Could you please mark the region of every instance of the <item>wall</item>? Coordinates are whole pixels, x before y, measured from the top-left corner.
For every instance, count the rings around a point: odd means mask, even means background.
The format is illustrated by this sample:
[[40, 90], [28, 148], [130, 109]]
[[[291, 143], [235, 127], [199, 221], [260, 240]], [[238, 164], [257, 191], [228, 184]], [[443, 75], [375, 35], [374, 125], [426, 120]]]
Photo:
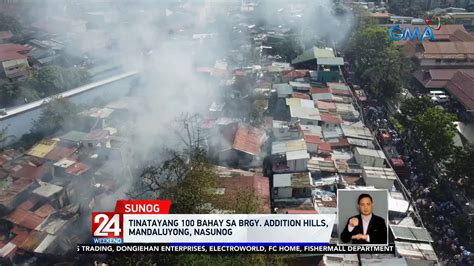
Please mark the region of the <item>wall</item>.
[[[122, 78], [114, 80], [107, 83], [73, 95], [67, 96], [74, 104], [89, 104], [99, 97], [109, 102], [113, 101], [128, 94], [133, 82], [131, 82], [139, 76], [136, 73]], [[40, 106], [17, 114], [6, 117], [0, 118], [0, 129], [6, 129], [7, 142], [0, 144], [0, 148], [16, 141], [24, 134], [29, 133], [34, 121], [38, 119], [44, 107]]]

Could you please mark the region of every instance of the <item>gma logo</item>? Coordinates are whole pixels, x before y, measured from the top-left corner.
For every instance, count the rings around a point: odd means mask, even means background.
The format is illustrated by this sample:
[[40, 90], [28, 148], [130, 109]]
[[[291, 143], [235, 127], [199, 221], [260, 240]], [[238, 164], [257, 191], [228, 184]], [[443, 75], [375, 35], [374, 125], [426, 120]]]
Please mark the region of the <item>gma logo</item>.
[[427, 39], [431, 40], [429, 41], [434, 41], [435, 39], [432, 28], [427, 26], [424, 29], [422, 33], [421, 32], [419, 28], [420, 27], [414, 27], [412, 32], [408, 26], [404, 29], [401, 28], [403, 27], [396, 25], [398, 26], [394, 26], [390, 27], [388, 31], [389, 39], [393, 41], [408, 40], [413, 41], [416, 39], [419, 41], [423, 41]]

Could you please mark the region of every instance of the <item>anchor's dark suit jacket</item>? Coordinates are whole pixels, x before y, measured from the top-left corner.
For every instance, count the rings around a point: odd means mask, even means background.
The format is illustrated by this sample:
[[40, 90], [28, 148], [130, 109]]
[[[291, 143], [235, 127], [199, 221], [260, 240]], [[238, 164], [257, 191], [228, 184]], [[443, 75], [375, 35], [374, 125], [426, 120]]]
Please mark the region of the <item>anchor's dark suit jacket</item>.
[[[367, 233], [369, 236], [370, 243], [364, 240], [351, 239], [352, 235], [363, 234], [363, 226], [361, 214], [349, 218], [343, 231], [340, 237], [343, 242], [346, 243], [350, 242], [352, 240], [352, 244], [387, 244], [387, 229], [385, 221], [382, 217], [377, 216], [372, 213], [372, 216], [367, 229]], [[350, 219], [356, 217], [360, 223], [350, 232], [348, 231], [348, 227]]]

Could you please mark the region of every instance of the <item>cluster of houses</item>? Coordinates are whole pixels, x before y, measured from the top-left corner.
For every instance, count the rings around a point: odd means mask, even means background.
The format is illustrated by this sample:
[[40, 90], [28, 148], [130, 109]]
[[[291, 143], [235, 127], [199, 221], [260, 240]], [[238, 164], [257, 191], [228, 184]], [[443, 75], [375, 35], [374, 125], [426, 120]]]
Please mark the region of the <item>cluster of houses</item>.
[[[209, 143], [211, 153], [220, 165], [219, 179], [226, 180], [232, 190], [240, 183], [254, 188], [264, 205], [272, 207], [265, 212], [295, 214], [312, 213], [337, 214], [337, 189], [387, 189], [389, 193], [390, 242], [395, 244], [396, 255], [361, 255], [361, 263], [394, 263], [402, 265], [433, 265], [438, 263], [428, 231], [419, 226], [408, 198], [401, 192], [397, 175], [388, 162], [386, 153], [378, 146], [374, 133], [367, 128], [360, 119], [358, 103], [363, 97], [344, 82], [340, 68], [345, 62], [330, 47], [314, 47], [304, 52], [290, 63], [276, 62], [273, 57], [262, 52], [261, 65], [234, 69], [226, 67], [228, 80], [239, 75], [252, 75], [256, 79], [254, 92], [265, 102], [265, 122], [258, 127], [224, 115], [225, 106], [214, 102], [209, 109], [209, 117], [202, 127], [212, 133]], [[321, 265], [359, 264], [357, 255], [324, 255]], [[265, 45], [266, 34], [257, 33], [255, 38], [256, 46]], [[337, 243], [337, 223], [333, 231], [331, 242]], [[217, 66], [208, 70], [209, 75], [218, 75]], [[223, 184], [220, 193], [225, 193], [227, 187]], [[269, 188], [266, 192], [262, 187]]]
[[39, 257], [49, 255], [63, 255], [75, 249], [76, 244], [87, 242], [90, 234], [90, 215], [92, 210], [106, 211], [112, 209], [114, 194], [131, 178], [128, 162], [132, 153], [130, 142], [119, 134], [120, 125], [115, 122], [129, 114], [129, 106], [135, 100], [126, 98], [109, 104], [105, 107], [89, 109], [80, 113], [77, 123], [83, 125], [84, 131], [73, 130], [40, 141], [24, 152], [9, 148], [0, 151], [0, 263], [13, 260]]
[[[272, 112], [273, 117], [270, 158], [271, 166], [271, 195], [273, 211], [279, 213], [337, 213], [337, 189], [343, 188], [350, 189], [386, 189], [390, 192], [388, 201], [390, 229], [390, 242], [395, 244], [396, 256], [360, 255], [362, 264], [383, 261], [405, 265], [423, 264], [432, 265], [437, 263], [437, 258], [431, 245], [432, 240], [425, 228], [418, 227], [411, 214], [413, 212], [408, 199], [400, 190], [398, 176], [387, 161], [387, 155], [378, 145], [374, 134], [360, 121], [359, 106], [360, 97], [345, 82], [339, 70], [344, 63], [343, 58], [338, 57], [332, 49], [327, 47], [321, 48], [314, 47], [306, 51], [290, 63], [295, 69], [281, 71], [280, 80], [276, 79], [272, 86], [275, 96]], [[341, 255], [325, 255], [321, 265], [334, 265], [358, 263], [357, 256]], [[405, 232], [423, 232], [423, 238]], [[333, 242], [337, 241], [337, 224], [333, 233]]]

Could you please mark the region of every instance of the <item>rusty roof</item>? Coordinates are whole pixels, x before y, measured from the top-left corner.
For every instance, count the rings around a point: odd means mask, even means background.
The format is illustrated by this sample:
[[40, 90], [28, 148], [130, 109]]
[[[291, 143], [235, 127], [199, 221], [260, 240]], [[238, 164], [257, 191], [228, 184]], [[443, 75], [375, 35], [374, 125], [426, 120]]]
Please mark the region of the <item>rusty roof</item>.
[[15, 227], [10, 231], [16, 235], [10, 242], [18, 246], [22, 244], [28, 237], [31, 231], [25, 228], [22, 228], [18, 226], [13, 226]]
[[19, 178], [10, 184], [7, 188], [3, 189], [0, 190], [0, 203], [4, 203], [9, 201], [11, 200], [20, 193], [24, 191], [36, 183], [33, 179], [23, 178]]
[[424, 51], [422, 58], [427, 59], [474, 59], [474, 41], [469, 42], [424, 42], [422, 43]]
[[64, 158], [71, 156], [77, 149], [77, 147], [69, 147], [58, 145], [48, 153], [44, 158], [53, 161], [58, 161]]
[[468, 111], [474, 111], [474, 78], [462, 72], [457, 72], [449, 82], [447, 83], [446, 88]]
[[266, 134], [262, 131], [258, 129], [254, 128], [250, 126], [240, 126], [236, 132], [233, 144], [233, 148], [240, 151], [253, 155], [259, 155], [261, 151], [261, 147], [266, 138]]
[[270, 213], [270, 188], [269, 181], [268, 177], [260, 176], [234, 176], [227, 178], [222, 178], [218, 179], [218, 183], [221, 187], [225, 188], [225, 195], [230, 195], [237, 192], [243, 188], [250, 188], [254, 190], [258, 197], [260, 204], [263, 208], [264, 213]]
[[24, 210], [28, 210], [32, 209], [38, 202], [40, 200], [36, 197], [30, 197], [29, 199], [25, 201], [17, 207]]
[[309, 70], [306, 70], [296, 69], [294, 70], [286, 70], [281, 73], [283, 78], [300, 78], [304, 77], [308, 74]]
[[80, 162], [77, 162], [72, 165], [68, 167], [65, 171], [67, 173], [76, 176], [78, 176], [86, 172], [90, 169], [90, 166]]
[[0, 166], [1, 166], [10, 161], [21, 156], [22, 155], [19, 151], [12, 149], [8, 149], [1, 152], [0, 153]]
[[18, 247], [24, 250], [29, 251], [33, 251], [41, 242], [46, 236], [47, 234], [44, 232], [37, 231], [33, 230], [34, 231], [31, 231], [26, 240], [20, 245]]
[[33, 212], [37, 215], [43, 218], [45, 218], [51, 214], [57, 211], [56, 210], [54, 207], [53, 207], [48, 203], [42, 206], [35, 211]]
[[306, 143], [316, 144], [320, 144], [321, 142], [321, 138], [319, 136], [311, 134], [305, 133], [304, 134], [304, 139]]
[[331, 145], [328, 143], [324, 142], [319, 145], [319, 149], [318, 149], [320, 153], [331, 153], [332, 151]]
[[17, 208], [12, 212], [8, 215], [6, 219], [17, 225], [30, 229], [34, 229], [44, 221], [44, 218], [41, 217], [37, 215], [32, 212], [24, 210], [20, 208]]
[[316, 106], [318, 109], [327, 110], [336, 110], [336, 104], [333, 102], [329, 102], [317, 100], [316, 102]]
[[337, 116], [329, 114], [330, 113], [320, 113], [321, 121], [326, 122], [324, 123], [341, 124], [343, 122], [342, 119]]
[[45, 139], [34, 145], [26, 154], [29, 155], [37, 157], [42, 158], [52, 150], [53, 150], [57, 143], [57, 141]]
[[332, 93], [330, 88], [324, 87], [325, 88], [315, 87], [311, 87], [310, 92], [311, 94], [328, 93]]
[[37, 167], [29, 165], [21, 165], [20, 164], [21, 168], [19, 167], [10, 173], [13, 177], [24, 178], [29, 178], [38, 179], [42, 177], [50, 170], [50, 166], [44, 164]]
[[309, 100], [311, 99], [310, 95], [309, 95], [305, 93], [297, 92], [293, 92], [292, 97], [294, 98], [305, 99]]

